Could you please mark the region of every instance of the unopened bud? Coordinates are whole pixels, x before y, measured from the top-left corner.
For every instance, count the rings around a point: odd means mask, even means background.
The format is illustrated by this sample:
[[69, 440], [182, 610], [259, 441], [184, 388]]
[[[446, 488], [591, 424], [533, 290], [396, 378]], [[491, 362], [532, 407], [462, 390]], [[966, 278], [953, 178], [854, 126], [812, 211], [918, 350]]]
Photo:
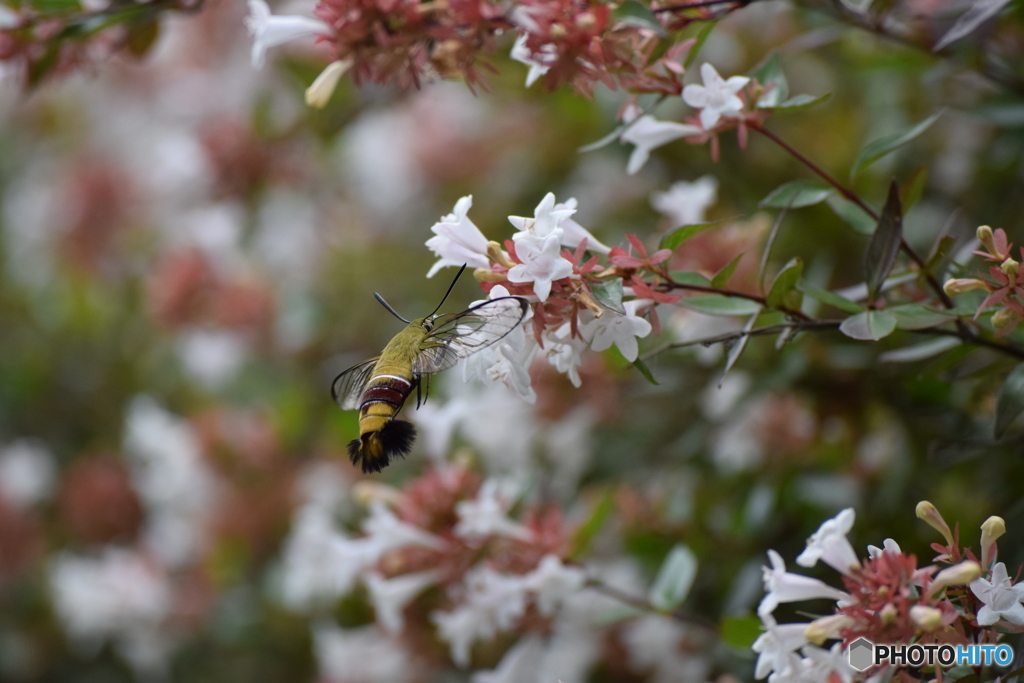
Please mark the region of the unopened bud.
[[557, 39], [565, 36], [569, 33], [566, 28], [560, 24], [553, 24], [549, 30], [549, 34], [552, 39]]
[[943, 612], [936, 608], [923, 605], [916, 605], [910, 608], [909, 613], [911, 619], [923, 632], [930, 632], [942, 626]]
[[1017, 315], [1011, 310], [1007, 308], [1002, 308], [993, 315], [991, 321], [994, 328], [1001, 329], [1011, 325], [1017, 320]]
[[995, 516], [990, 516], [981, 526], [981, 558], [983, 567], [989, 567], [995, 559], [996, 553], [996, 542], [1006, 531], [1005, 521], [1001, 517]]
[[879, 616], [883, 623], [886, 624], [892, 623], [898, 615], [898, 609], [891, 603], [887, 603], [879, 612]]
[[918, 503], [915, 511], [917, 516], [942, 534], [948, 546], [952, 547], [954, 544], [953, 536], [947, 524], [935, 506], [928, 501], [922, 501]]
[[507, 275], [496, 273], [486, 268], [476, 268], [473, 273], [475, 279], [479, 282], [497, 282], [507, 280]]
[[938, 573], [929, 586], [929, 594], [935, 595], [941, 590], [949, 586], [966, 585], [979, 578], [982, 573], [982, 566], [976, 562], [968, 560], [947, 568]]
[[1003, 273], [1006, 274], [1011, 284], [1015, 283], [1016, 276], [1020, 263], [1009, 257], [1000, 265], [1000, 267]]
[[516, 265], [510, 258], [508, 254], [503, 250], [500, 244], [494, 241], [489, 241], [487, 244], [487, 255], [490, 261], [508, 268], [511, 268]]
[[827, 640], [839, 637], [842, 630], [854, 624], [853, 619], [843, 614], [836, 614], [817, 619], [808, 624], [805, 630], [805, 638], [811, 643], [817, 645], [821, 645]]
[[576, 17], [575, 22], [578, 27], [586, 29], [594, 27], [597, 23], [596, 17], [590, 12], [583, 12]]
[[983, 225], [978, 228], [976, 232], [977, 239], [983, 244], [990, 254], [995, 255], [1000, 255], [995, 244], [993, 231], [991, 227], [986, 225]]
[[305, 101], [308, 106], [319, 109], [324, 107], [329, 101], [341, 78], [353, 65], [353, 59], [346, 59], [333, 62], [327, 66], [307, 89], [305, 93]]
[[360, 481], [353, 485], [352, 490], [352, 495], [355, 500], [363, 505], [367, 505], [371, 502], [379, 500], [387, 503], [396, 504], [402, 501], [404, 494], [398, 489], [394, 487], [370, 481]]
[[577, 300], [582, 306], [592, 311], [598, 318], [602, 316], [604, 312], [602, 308], [598, 304], [584, 289], [580, 289], [575, 293], [573, 298]]
[[967, 278], [962, 279], [950, 279], [945, 282], [943, 286], [944, 292], [950, 296], [954, 296], [978, 289], [987, 289], [985, 283], [979, 279]]

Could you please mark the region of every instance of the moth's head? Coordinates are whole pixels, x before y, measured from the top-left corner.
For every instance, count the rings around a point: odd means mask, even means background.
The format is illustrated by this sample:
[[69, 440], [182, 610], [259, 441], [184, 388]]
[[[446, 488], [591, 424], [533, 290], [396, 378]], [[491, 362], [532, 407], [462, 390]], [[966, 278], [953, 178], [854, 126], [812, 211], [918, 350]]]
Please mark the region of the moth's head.
[[414, 321], [414, 324], [420, 325], [425, 331], [430, 332], [434, 327], [434, 322], [437, 316], [432, 315], [418, 320]]

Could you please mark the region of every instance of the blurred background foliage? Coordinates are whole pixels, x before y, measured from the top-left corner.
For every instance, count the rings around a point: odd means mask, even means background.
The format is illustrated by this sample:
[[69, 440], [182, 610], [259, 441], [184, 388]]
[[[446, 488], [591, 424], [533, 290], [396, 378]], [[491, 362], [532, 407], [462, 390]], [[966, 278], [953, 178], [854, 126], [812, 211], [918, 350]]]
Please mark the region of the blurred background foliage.
[[[285, 48], [261, 72], [250, 70], [242, 4], [221, 2], [163, 20], [147, 55], [82, 66], [24, 92], [8, 72], [0, 97], [0, 445], [34, 439], [59, 466], [48, 494], [32, 506], [0, 505], [0, 679], [110, 681], [140, 677], [108, 643], [90, 651], [72, 646], [52, 608], [47, 570], [60, 553], [136, 544], [146, 509], [132, 483], [125, 457], [126, 410], [135, 396], [149, 395], [199, 433], [204, 458], [221, 482], [206, 547], [186, 569], [177, 602], [192, 605], [175, 625], [168, 677], [185, 681], [298, 681], [319, 677], [306, 617], [285, 609], [270, 589], [296, 500], [295, 481], [311, 462], [335, 462], [347, 483], [361, 478], [345, 461], [343, 445], [357, 434], [356, 420], [330, 401], [329, 382], [338, 371], [377, 352], [401, 327], [370, 296], [379, 291], [406, 317], [429, 311], [446, 286], [448, 270], [427, 281], [429, 227], [463, 195], [473, 194], [472, 219], [491, 240], [511, 237], [506, 215], [528, 215], [546, 191], [580, 200], [576, 219], [608, 245], [623, 245], [628, 231], [653, 245], [669, 225], [650, 205], [650, 193], [709, 174], [718, 179], [718, 197], [706, 217], [726, 222], [680, 249], [686, 269], [714, 272], [741, 252], [755, 265], [774, 217], [757, 203], [782, 182], [809, 174], [766, 139], [753, 135], [746, 150], [727, 137], [717, 164], [704, 147], [669, 144], [636, 176], [624, 175], [627, 149], [616, 144], [588, 154], [576, 150], [611, 131], [624, 95], [599, 89], [594, 99], [523, 87], [524, 67], [498, 56], [490, 92], [472, 93], [459, 83], [430, 83], [417, 92], [342, 84], [324, 111], [303, 108], [302, 93], [324, 64], [316, 48]], [[867, 345], [831, 333], [807, 334], [777, 351], [771, 338], [755, 338], [720, 390], [721, 349], [668, 350], [647, 362], [659, 384], [651, 386], [613, 350], [586, 361], [579, 391], [546, 366], [535, 368], [536, 406], [479, 415], [489, 428], [538, 451], [530, 472], [553, 472], [566, 450], [579, 450], [579, 478], [560, 491], [538, 489], [578, 523], [603, 505], [611, 513], [583, 558], [630, 557], [652, 578], [673, 544], [686, 543], [702, 563], [686, 610], [712, 621], [752, 615], [767, 547], [792, 559], [819, 523], [846, 505], [857, 509], [856, 547], [891, 537], [927, 564], [935, 534], [912, 515], [916, 502], [929, 498], [972, 544], [981, 521], [995, 513], [1007, 520], [1000, 558], [1013, 568], [1024, 560], [1019, 530], [1024, 524], [1024, 428], [992, 438], [993, 394], [1014, 363], [987, 350], [965, 348], [912, 364], [879, 363], [879, 352], [909, 343], [912, 332]], [[724, 75], [747, 72], [771, 51], [779, 49], [792, 92], [833, 95], [823, 106], [768, 122], [768, 127], [841, 180], [865, 143], [946, 109], [930, 131], [859, 176], [855, 186], [872, 204], [881, 205], [888, 183], [927, 168], [923, 196], [906, 217], [907, 240], [926, 254], [945, 230], [965, 243], [978, 224], [990, 224], [1021, 240], [1024, 128], [1023, 96], [972, 71], [979, 57], [965, 44], [941, 58], [842, 23], [814, 9], [772, 0], [753, 4], [721, 20], [700, 54]], [[818, 286], [840, 288], [860, 283], [866, 241], [823, 204], [788, 212], [772, 252], [770, 272], [799, 255]], [[641, 347], [722, 330], [720, 320], [663, 312], [664, 336]], [[1019, 56], [1024, 32], [1020, 2], [1014, 2], [986, 38]], [[411, 457], [372, 479], [400, 486], [431, 465], [422, 439]], [[568, 447], [536, 448], [535, 441], [584, 408], [589, 416]], [[486, 473], [504, 469], [501, 443], [490, 456], [462, 435], [451, 449]], [[338, 603], [335, 619], [346, 627], [373, 620], [364, 595], [358, 593]], [[605, 663], [592, 674], [595, 681], [643, 680], [644, 674]], [[460, 283], [446, 308], [455, 311], [482, 296], [469, 279]], [[749, 679], [751, 656], [736, 648], [725, 671]], [[464, 680], [464, 674], [437, 664], [423, 680]], [[683, 116], [681, 101], [658, 109], [662, 120]], [[750, 640], [749, 624], [732, 621], [737, 645]], [[433, 398], [458, 392], [458, 370]], [[478, 661], [497, 662], [501, 642]]]

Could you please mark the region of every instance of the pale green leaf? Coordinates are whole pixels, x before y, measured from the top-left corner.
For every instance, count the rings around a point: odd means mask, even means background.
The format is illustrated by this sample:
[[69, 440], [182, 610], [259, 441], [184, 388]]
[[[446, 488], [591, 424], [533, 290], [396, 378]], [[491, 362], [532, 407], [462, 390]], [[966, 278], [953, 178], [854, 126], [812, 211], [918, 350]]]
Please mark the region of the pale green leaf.
[[860, 172], [888, 154], [918, 137], [934, 123], [943, 112], [941, 110], [926, 119], [904, 131], [883, 137], [870, 143], [864, 147], [853, 164], [850, 175], [851, 179], [857, 176]]
[[876, 341], [889, 335], [896, 329], [896, 317], [884, 311], [869, 310], [850, 317], [843, 321], [839, 329], [845, 335], [855, 339]]
[[665, 612], [671, 612], [680, 606], [685, 600], [695, 579], [698, 566], [698, 560], [691, 550], [685, 545], [679, 544], [673, 547], [663, 564], [649, 592], [649, 600], [654, 607]]
[[835, 191], [830, 187], [810, 180], [796, 180], [781, 185], [766, 196], [758, 205], [762, 208], [795, 208], [813, 205], [825, 200]]

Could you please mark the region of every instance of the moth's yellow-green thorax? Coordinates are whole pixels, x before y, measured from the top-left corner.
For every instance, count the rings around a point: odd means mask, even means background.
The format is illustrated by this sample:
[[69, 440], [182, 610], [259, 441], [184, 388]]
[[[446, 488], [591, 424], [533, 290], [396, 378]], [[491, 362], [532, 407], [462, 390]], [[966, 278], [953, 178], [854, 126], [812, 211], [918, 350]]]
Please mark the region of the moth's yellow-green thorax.
[[388, 343], [382, 352], [376, 366], [374, 374], [390, 374], [412, 379], [412, 369], [413, 363], [421, 350], [422, 345], [431, 328], [430, 323], [424, 318], [412, 321]]

